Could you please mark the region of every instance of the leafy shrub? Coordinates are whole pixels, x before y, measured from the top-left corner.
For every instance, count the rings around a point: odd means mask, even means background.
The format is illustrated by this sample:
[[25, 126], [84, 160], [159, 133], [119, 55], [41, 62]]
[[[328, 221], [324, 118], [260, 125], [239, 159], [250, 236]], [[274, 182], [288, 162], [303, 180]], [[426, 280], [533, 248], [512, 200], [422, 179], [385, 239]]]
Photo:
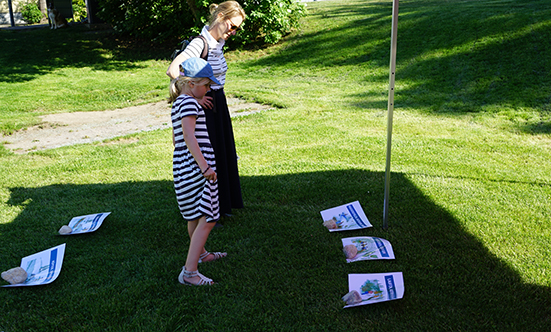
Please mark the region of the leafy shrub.
[[116, 31], [134, 37], [160, 43], [172, 39], [177, 38], [183, 32], [188, 33], [190, 28], [194, 26], [194, 19], [185, 1], [161, 0], [100, 0], [99, 5], [100, 11], [96, 14], [105, 22], [111, 24]]
[[80, 22], [87, 18], [87, 14], [86, 5], [84, 0], [72, 0], [73, 16], [74, 22]]
[[28, 23], [32, 24], [39, 23], [43, 17], [43, 15], [39, 8], [37, 3], [29, 3], [25, 5], [24, 5], [21, 10], [21, 14], [24, 20]]
[[247, 15], [244, 27], [244, 31], [235, 39], [240, 40], [244, 43], [251, 42], [260, 39], [267, 43], [274, 44], [278, 42], [283, 36], [291, 32], [293, 28], [298, 27], [300, 19], [306, 14], [306, 10], [303, 4], [296, 2], [296, 0], [256, 0], [252, 1], [247, 1], [242, 5]]
[[[219, 3], [223, 1], [193, 0], [180, 1], [166, 0], [99, 0], [100, 11], [97, 15], [103, 20], [111, 24], [116, 31], [138, 38], [160, 43], [171, 40], [180, 40], [200, 32], [210, 15], [208, 8], [211, 2]], [[243, 31], [231, 39], [232, 43], [245, 44], [261, 41], [267, 43], [276, 43], [285, 35], [289, 33], [298, 26], [300, 20], [306, 13], [304, 5], [293, 0], [239, 0], [247, 15]]]

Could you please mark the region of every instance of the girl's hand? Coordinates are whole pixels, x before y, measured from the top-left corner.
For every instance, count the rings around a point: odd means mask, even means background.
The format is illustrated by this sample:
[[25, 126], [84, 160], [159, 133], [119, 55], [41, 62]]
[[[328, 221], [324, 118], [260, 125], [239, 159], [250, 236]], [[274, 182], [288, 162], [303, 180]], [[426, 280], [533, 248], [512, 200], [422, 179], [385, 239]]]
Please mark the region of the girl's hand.
[[198, 100], [198, 102], [203, 108], [204, 109], [212, 109], [214, 105], [212, 101], [213, 99], [212, 97], [208, 96], [204, 96], [202, 99]]
[[216, 181], [217, 179], [217, 175], [215, 171], [209, 166], [206, 171], [204, 171], [203, 175], [207, 180], [212, 181]]

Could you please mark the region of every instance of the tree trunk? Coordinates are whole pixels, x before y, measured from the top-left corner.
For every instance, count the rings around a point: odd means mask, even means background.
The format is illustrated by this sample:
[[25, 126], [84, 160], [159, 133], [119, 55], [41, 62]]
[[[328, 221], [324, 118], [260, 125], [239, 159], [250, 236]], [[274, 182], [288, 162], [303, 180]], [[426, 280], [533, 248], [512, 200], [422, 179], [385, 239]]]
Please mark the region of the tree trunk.
[[195, 20], [195, 22], [198, 22], [199, 18], [198, 16], [197, 9], [195, 2], [195, 0], [186, 0], [187, 3], [190, 8], [191, 11]]
[[46, 0], [39, 0], [39, 8], [42, 13], [43, 13], [43, 17], [41, 19], [41, 23], [46, 23], [48, 22], [47, 13], [47, 4]]

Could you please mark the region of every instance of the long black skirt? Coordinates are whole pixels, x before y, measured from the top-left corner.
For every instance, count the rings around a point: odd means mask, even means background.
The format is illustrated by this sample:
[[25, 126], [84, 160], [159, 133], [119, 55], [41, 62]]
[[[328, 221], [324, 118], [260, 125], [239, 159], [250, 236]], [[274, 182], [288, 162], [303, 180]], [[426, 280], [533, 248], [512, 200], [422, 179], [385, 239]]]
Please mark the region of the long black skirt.
[[213, 97], [214, 103], [213, 109], [205, 109], [207, 128], [210, 140], [214, 150], [217, 169], [219, 199], [220, 215], [231, 214], [232, 208], [243, 208], [243, 203], [237, 161], [237, 157], [232, 125], [226, 98], [223, 88], [215, 91], [211, 91], [206, 95]]

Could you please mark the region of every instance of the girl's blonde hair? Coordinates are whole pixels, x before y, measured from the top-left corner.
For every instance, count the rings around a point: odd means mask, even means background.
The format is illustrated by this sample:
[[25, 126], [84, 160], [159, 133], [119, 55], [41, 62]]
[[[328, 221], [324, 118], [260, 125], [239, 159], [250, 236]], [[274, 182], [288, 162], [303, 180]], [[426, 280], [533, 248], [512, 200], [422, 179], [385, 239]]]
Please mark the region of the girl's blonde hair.
[[230, 19], [237, 16], [241, 16], [243, 20], [246, 18], [245, 12], [239, 3], [235, 1], [226, 1], [219, 4], [214, 4], [214, 3], [209, 6], [209, 10], [211, 15], [209, 22], [209, 26], [211, 27], [220, 20], [225, 19]]
[[198, 85], [204, 85], [213, 83], [209, 78], [192, 78], [180, 75], [176, 78], [171, 80], [169, 87], [169, 95], [168, 102], [170, 103], [174, 102], [179, 95], [183, 92], [186, 87], [189, 87], [189, 84], [192, 83]]

